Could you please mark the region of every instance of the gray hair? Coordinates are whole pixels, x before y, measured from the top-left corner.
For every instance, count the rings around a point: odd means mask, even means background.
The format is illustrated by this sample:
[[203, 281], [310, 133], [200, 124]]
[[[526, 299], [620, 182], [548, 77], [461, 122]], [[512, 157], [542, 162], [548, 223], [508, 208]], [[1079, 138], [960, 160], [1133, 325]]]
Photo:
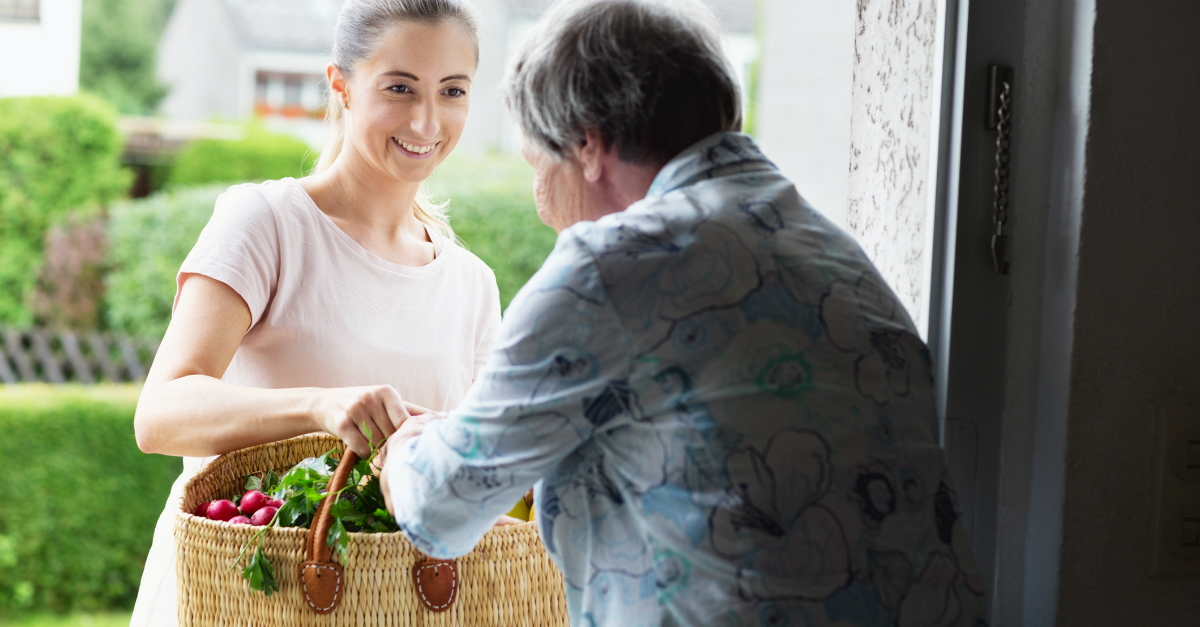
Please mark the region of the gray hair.
[[732, 67], [722, 51], [719, 24], [710, 9], [695, 0], [568, 0], [557, 5], [527, 36], [509, 65], [504, 86], [506, 103], [524, 134], [555, 158], [566, 158], [568, 149], [582, 144], [588, 130], [599, 130], [608, 148], [615, 146], [622, 161], [660, 166], [697, 141], [715, 132], [741, 130], [742, 117], [740, 91]]
[[[465, 28], [473, 44], [476, 64], [479, 59], [478, 30], [478, 18], [474, 7], [465, 0], [346, 0], [342, 6], [336, 22], [332, 52], [333, 62], [347, 79], [351, 76], [358, 64], [372, 56], [389, 28], [400, 22], [415, 22], [434, 25], [447, 21], [455, 21]], [[329, 88], [326, 101], [326, 120], [333, 128], [313, 172], [321, 172], [329, 168], [340, 154], [345, 138], [345, 127], [342, 105], [333, 90]], [[423, 190], [418, 195], [414, 212], [419, 220], [442, 231], [446, 235], [452, 235], [443, 207], [433, 204]]]

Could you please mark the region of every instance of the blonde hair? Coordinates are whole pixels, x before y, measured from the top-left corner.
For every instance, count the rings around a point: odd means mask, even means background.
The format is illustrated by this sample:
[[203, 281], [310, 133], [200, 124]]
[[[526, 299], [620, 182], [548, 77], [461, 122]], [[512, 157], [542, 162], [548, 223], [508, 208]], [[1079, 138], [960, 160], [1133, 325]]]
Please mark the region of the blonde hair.
[[[355, 67], [374, 52], [389, 27], [397, 22], [408, 21], [436, 24], [446, 20], [454, 20], [465, 28], [474, 46], [476, 64], [479, 58], [478, 37], [478, 20], [472, 6], [463, 0], [347, 0], [342, 6], [336, 24], [332, 52], [333, 62], [348, 79]], [[342, 102], [331, 88], [327, 94], [325, 119], [332, 129], [312, 173], [324, 172], [336, 161], [344, 145], [346, 132]], [[448, 203], [437, 203], [433, 201], [422, 184], [414, 201], [413, 212], [418, 220], [450, 239], [455, 239], [445, 208]]]

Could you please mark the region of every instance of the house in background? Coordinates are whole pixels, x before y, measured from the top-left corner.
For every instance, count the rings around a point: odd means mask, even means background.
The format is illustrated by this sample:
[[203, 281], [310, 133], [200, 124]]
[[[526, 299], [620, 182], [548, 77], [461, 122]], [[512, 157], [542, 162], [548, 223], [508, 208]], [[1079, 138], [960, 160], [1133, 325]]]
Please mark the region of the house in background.
[[[162, 115], [177, 120], [240, 120], [258, 117], [268, 128], [297, 136], [317, 148], [323, 143], [323, 89], [340, 0], [178, 0], [158, 47], [158, 76], [172, 90], [161, 106]], [[519, 148], [517, 132], [504, 109], [499, 89], [506, 63], [521, 35], [540, 18], [554, 0], [473, 0], [480, 13], [480, 60], [472, 91], [471, 113], [459, 147], [468, 152], [498, 150], [515, 154]], [[726, 48], [745, 86], [751, 65], [758, 58], [754, 35], [754, 0], [706, 0], [721, 17], [726, 33]]]
[[0, 75], [0, 97], [43, 95], [70, 95], [78, 92], [79, 78], [81, 23], [82, 11], [81, 0], [0, 0], [0, 59], [7, 61]]
[[257, 117], [272, 129], [295, 135], [317, 146], [323, 138], [323, 81], [341, 0], [178, 0], [167, 24], [158, 49], [158, 76], [171, 91], [159, 109], [164, 116], [178, 120], [240, 120]]

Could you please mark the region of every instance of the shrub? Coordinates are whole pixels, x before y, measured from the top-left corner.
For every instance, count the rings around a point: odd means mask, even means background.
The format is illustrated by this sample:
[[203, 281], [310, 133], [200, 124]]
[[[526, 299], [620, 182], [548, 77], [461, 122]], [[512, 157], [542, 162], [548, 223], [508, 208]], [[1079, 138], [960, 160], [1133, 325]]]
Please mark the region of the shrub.
[[109, 249], [107, 260], [109, 271], [106, 281], [105, 298], [106, 318], [110, 329], [132, 335], [161, 337], [169, 321], [176, 287], [175, 278], [180, 267], [211, 215], [217, 197], [227, 189], [227, 185], [219, 184], [160, 193], [145, 199], [116, 203], [110, 208], [108, 229]]
[[44, 248], [44, 260], [30, 307], [38, 325], [79, 330], [92, 330], [100, 327], [103, 292], [103, 275], [107, 244], [104, 218], [99, 215], [84, 219], [71, 215], [48, 231]]
[[436, 172], [429, 185], [430, 192], [440, 199], [449, 200], [448, 210], [452, 227], [465, 246], [495, 270], [503, 308], [507, 306], [512, 298], [540, 266], [554, 246], [557, 234], [537, 218], [532, 191], [533, 170], [518, 157], [494, 155], [479, 157], [453, 155]]
[[129, 177], [119, 164], [121, 141], [115, 127], [115, 111], [99, 98], [81, 95], [73, 97], [29, 97], [0, 99], [0, 272], [0, 323], [27, 325], [32, 321], [27, 305], [41, 262], [44, 238], [48, 229], [70, 210], [106, 203], [121, 194], [128, 187]]
[[74, 611], [131, 606], [136, 594], [155, 525], [172, 484], [181, 469], [180, 459], [140, 453], [135, 442], [132, 421], [139, 389], [132, 386], [68, 386], [25, 385], [0, 387], [0, 459], [4, 459], [4, 481], [0, 482], [0, 618], [27, 611]]
[[192, 185], [218, 182], [235, 183], [277, 179], [287, 177], [301, 177], [308, 173], [315, 164], [318, 154], [305, 143], [292, 137], [272, 133], [257, 125], [247, 125], [245, 138], [238, 140], [198, 140], [190, 143], [177, 155], [168, 183], [179, 185]]

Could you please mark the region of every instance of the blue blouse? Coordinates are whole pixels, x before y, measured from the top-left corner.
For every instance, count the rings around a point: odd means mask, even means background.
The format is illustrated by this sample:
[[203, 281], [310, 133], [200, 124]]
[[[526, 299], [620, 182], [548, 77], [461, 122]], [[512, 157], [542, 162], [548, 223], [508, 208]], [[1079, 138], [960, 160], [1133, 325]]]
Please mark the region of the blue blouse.
[[388, 464], [397, 520], [419, 549], [441, 559], [468, 553], [496, 520], [534, 484], [538, 522], [549, 553], [564, 573], [572, 625], [981, 625], [983, 586], [964, 534], [938, 439], [929, 354], [901, 305], [853, 239], [810, 207], [747, 135], [723, 132], [697, 143], [662, 168], [645, 199], [619, 213], [564, 229], [553, 252], [507, 310], [488, 365], [450, 419], [433, 424]]

